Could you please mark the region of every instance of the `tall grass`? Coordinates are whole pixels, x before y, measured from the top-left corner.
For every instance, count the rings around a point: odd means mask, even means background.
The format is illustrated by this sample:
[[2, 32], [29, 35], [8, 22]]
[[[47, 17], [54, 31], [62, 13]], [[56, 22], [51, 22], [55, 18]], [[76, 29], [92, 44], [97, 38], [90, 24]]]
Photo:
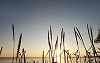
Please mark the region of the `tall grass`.
[[14, 24], [12, 22], [12, 26], [13, 36], [13, 56], [12, 63], [14, 62], [14, 54], [15, 42], [15, 35]]
[[42, 63], [44, 63], [44, 52], [43, 50], [42, 57]]
[[[44, 51], [43, 49], [42, 58], [42, 63], [45, 63], [43, 62], [48, 63], [52, 63], [50, 62], [55, 63], [54, 59], [55, 57], [55, 53], [56, 55], [56, 63], [57, 63], [57, 55], [58, 51], [57, 53], [58, 47], [58, 45], [60, 45], [60, 56], [59, 54], [60, 58], [60, 63], [61, 63], [62, 53], [64, 57], [64, 63], [72, 63], [74, 61], [75, 62], [71, 56], [71, 54], [68, 49], [67, 51], [65, 48], [65, 33], [62, 27], [61, 34], [61, 39], [60, 44], [58, 44], [58, 34], [57, 36], [54, 49], [53, 48], [52, 37], [52, 33], [51, 24], [50, 26], [50, 30], [48, 32], [48, 40], [49, 50], [48, 50], [46, 55], [44, 58]], [[96, 55], [97, 57], [98, 55], [95, 48], [94, 43], [93, 36], [92, 27], [91, 26], [89, 27], [87, 23], [87, 29], [91, 45], [89, 49], [86, 49], [86, 47], [81, 34], [78, 28], [76, 27], [74, 27], [74, 31], [77, 47], [77, 48], [76, 52], [72, 53], [75, 55], [76, 59], [76, 63], [82, 63], [81, 60], [80, 51], [78, 37], [80, 41], [81, 41], [86, 53], [86, 55], [84, 57], [84, 63], [89, 62], [87, 63], [92, 63], [91, 58], [92, 57], [90, 53], [92, 53], [88, 51], [91, 49], [92, 49], [93, 53], [93, 58], [95, 59], [95, 63], [97, 63]], [[21, 32], [19, 39], [19, 41], [17, 51], [16, 59], [16, 63], [18, 63], [17, 61], [19, 58], [19, 63], [22, 63], [23, 63], [22, 60], [23, 58], [24, 60], [24, 62], [25, 63], [26, 63], [26, 58], [25, 54], [26, 52], [24, 48], [23, 47], [22, 52], [20, 52], [22, 40], [22, 34]], [[12, 23], [13, 37], [13, 58], [12, 63], [14, 62], [14, 54], [15, 40], [15, 32], [13, 23]], [[49, 62], [45, 60], [45, 58], [49, 53]], [[4, 47], [1, 47], [0, 54], [1, 56], [2, 48]], [[37, 62], [33, 61], [33, 63], [37, 63], [38, 61]], [[80, 62], [77, 61], [80, 59]], [[88, 61], [86, 60], [88, 57]]]
[[0, 55], [1, 55], [3, 48], [3, 46], [2, 46], [0, 51]]
[[57, 55], [58, 43], [58, 35], [57, 37], [55, 45], [54, 54], [53, 58], [55, 55], [56, 52], [56, 63], [57, 61]]
[[96, 54], [98, 56], [96, 52], [96, 50], [94, 46], [94, 42], [93, 38], [92, 27], [90, 25], [90, 29], [87, 23], [87, 26], [88, 34], [92, 48], [95, 60], [95, 63], [96, 63]]
[[100, 29], [98, 29], [98, 34], [95, 40], [94, 39], [94, 43], [99, 44], [100, 42]]
[[62, 44], [63, 32], [63, 27], [61, 33], [61, 37], [60, 48], [60, 63], [61, 63], [61, 58], [62, 48]]
[[17, 59], [19, 55], [20, 51], [21, 43], [22, 37], [22, 33], [21, 33], [19, 38], [19, 42], [17, 52], [16, 61], [17, 63]]

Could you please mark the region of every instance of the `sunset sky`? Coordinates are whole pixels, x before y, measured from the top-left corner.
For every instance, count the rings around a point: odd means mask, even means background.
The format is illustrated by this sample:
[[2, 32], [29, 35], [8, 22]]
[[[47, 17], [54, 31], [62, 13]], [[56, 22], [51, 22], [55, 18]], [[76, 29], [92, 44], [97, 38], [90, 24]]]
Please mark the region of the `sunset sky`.
[[[50, 24], [52, 27], [53, 37], [53, 41], [54, 45], [56, 41], [56, 37], [58, 34], [59, 44], [60, 42], [60, 37], [61, 29], [63, 26], [65, 33], [65, 44], [66, 50], [70, 50], [70, 53], [72, 53], [76, 51], [77, 49], [77, 45], [75, 39], [73, 28], [77, 26], [81, 33], [85, 43], [87, 49], [89, 48], [91, 44], [90, 44], [87, 32], [86, 25], [87, 23], [92, 26], [93, 30], [93, 34], [95, 39], [98, 33], [98, 28], [100, 28], [100, 0], [79, 0], [72, 1], [68, 0], [48, 0], [50, 1], [44, 0], [7, 0], [0, 0], [0, 47], [2, 46], [4, 47], [2, 53], [1, 57], [8, 57], [6, 56], [12, 57], [13, 44], [12, 27], [12, 22], [14, 23], [15, 29], [15, 55], [17, 49], [19, 38], [20, 33], [22, 33], [22, 40], [21, 49], [24, 48], [27, 52], [26, 51], [26, 56], [31, 57], [41, 57], [42, 55], [42, 53], [43, 49], [45, 53], [49, 50], [48, 41], [48, 35], [47, 33], [50, 27]], [[81, 52], [82, 50], [81, 55], [84, 55], [84, 49], [82, 44], [79, 40], [79, 42]], [[96, 47], [99, 45], [95, 45]]]

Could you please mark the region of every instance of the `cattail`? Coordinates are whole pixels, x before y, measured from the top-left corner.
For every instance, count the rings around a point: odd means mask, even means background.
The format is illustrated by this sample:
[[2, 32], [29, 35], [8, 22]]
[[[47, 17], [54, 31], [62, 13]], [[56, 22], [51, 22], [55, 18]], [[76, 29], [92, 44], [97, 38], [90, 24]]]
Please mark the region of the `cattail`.
[[50, 31], [51, 41], [52, 43], [52, 33], [51, 24], [50, 26]]
[[92, 43], [93, 41], [93, 36], [92, 31], [92, 27], [90, 26], [91, 38]]
[[42, 63], [44, 63], [44, 52], [43, 50], [42, 59]]
[[90, 40], [93, 52], [95, 60], [95, 63], [96, 63], [96, 56], [95, 55], [99, 56], [98, 55], [98, 53], [97, 55], [96, 50], [93, 43], [93, 36], [92, 31], [92, 27], [90, 25], [90, 30], [87, 23], [88, 36], [89, 35]]
[[19, 38], [19, 42], [17, 51], [16, 62], [17, 60], [20, 49], [22, 37], [22, 33], [21, 33]]
[[61, 36], [61, 42], [62, 44], [63, 34], [63, 29], [62, 27]]
[[82, 42], [83, 42], [82, 36], [81, 35], [77, 27], [76, 26], [77, 34], [77, 35]]
[[23, 51], [24, 59], [24, 63], [26, 63], [26, 60], [25, 53], [26, 52], [23, 47]]
[[54, 54], [55, 56], [55, 53], [58, 47], [58, 35], [57, 37], [55, 45]]
[[61, 63], [61, 54], [62, 50], [61, 52], [62, 47], [62, 43], [63, 35], [63, 27], [61, 33], [61, 37], [60, 48], [60, 63]]
[[47, 51], [45, 58], [47, 56], [50, 51], [49, 49], [48, 52]]
[[14, 28], [14, 24], [12, 22], [12, 26], [13, 34], [13, 56], [12, 63], [13, 63], [14, 59], [14, 53], [15, 41], [15, 33]]
[[65, 48], [64, 51], [64, 63], [66, 63], [66, 59]]
[[0, 56], [1, 55], [3, 47], [2, 45], [0, 52]]
[[51, 24], [50, 26], [50, 31], [51, 43], [51, 58], [53, 53], [53, 49], [52, 38], [52, 33]]
[[98, 34], [95, 40], [94, 39], [94, 43], [98, 44], [99, 42], [100, 44], [100, 29], [98, 27]]
[[55, 46], [55, 50], [57, 50], [58, 46], [58, 35], [56, 41]]
[[86, 48], [83, 40], [80, 32], [76, 26], [77, 33], [76, 33], [79, 38], [81, 41], [85, 49], [86, 52]]
[[74, 31], [77, 44], [78, 47], [78, 43], [77, 37], [76, 33], [77, 35], [75, 28], [74, 26]]
[[87, 29], [90, 40], [91, 40], [89, 28], [87, 23]]
[[[87, 51], [85, 45], [81, 35], [79, 31], [78, 28], [76, 28], [78, 32], [79, 35], [80, 35], [80, 39], [84, 47], [84, 48], [85, 49], [87, 57], [87, 55], [90, 63], [90, 59], [88, 52], [93, 47], [91, 46]], [[93, 35], [92, 34], [91, 35], [89, 34], [89, 37], [90, 37], [90, 41], [92, 41], [93, 42]], [[89, 28], [88, 28], [88, 24], [87, 24], [88, 33], [89, 33]], [[91, 29], [91, 33], [92, 33], [92, 29]], [[91, 28], [91, 27], [90, 27]], [[92, 36], [92, 37], [91, 37]]]
[[61, 35], [61, 39], [60, 46], [60, 51], [62, 46], [63, 34], [63, 29], [62, 27]]
[[61, 51], [62, 43], [63, 33], [63, 29], [62, 27], [61, 36], [61, 40], [60, 45], [60, 49]]
[[[57, 54], [56, 50], [58, 49], [58, 35], [57, 37], [55, 45], [54, 54], [55, 55], [55, 51], [56, 53], [56, 62], [57, 60]], [[53, 56], [53, 57], [54, 57], [54, 56]]]
[[66, 58], [65, 49], [64, 42], [65, 36], [65, 32], [63, 32], [63, 28], [62, 27], [63, 37], [62, 35], [63, 39], [63, 45], [64, 57], [64, 63], [66, 63]]
[[49, 30], [48, 33], [48, 44], [51, 51], [51, 46], [49, 36]]
[[15, 42], [15, 35], [14, 24], [12, 22], [12, 26], [13, 34], [13, 39]]
[[63, 46], [65, 49], [64, 42], [65, 36], [65, 32], [63, 32]]
[[81, 41], [80, 34], [79, 30], [77, 28], [77, 30], [79, 33], [77, 33], [74, 26], [74, 31], [77, 44], [78, 49], [77, 52], [78, 53], [79, 51], [79, 55], [76, 54], [76, 63], [79, 62], [77, 61], [79, 57], [80, 59], [80, 63], [81, 63], [80, 53], [79, 48], [77, 37], [77, 35], [80, 39]]

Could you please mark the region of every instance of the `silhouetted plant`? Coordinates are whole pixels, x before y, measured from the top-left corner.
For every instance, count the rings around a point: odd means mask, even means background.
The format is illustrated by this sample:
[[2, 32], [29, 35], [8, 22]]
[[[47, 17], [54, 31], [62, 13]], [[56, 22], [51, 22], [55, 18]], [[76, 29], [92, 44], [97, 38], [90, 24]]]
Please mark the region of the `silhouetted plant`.
[[98, 29], [98, 34], [95, 40], [94, 39], [94, 43], [98, 44], [99, 42], [100, 44], [100, 29]]
[[13, 36], [13, 56], [12, 63], [13, 63], [14, 59], [14, 54], [15, 42], [15, 35], [14, 24], [12, 22], [12, 26]]
[[93, 38], [92, 27], [90, 25], [90, 29], [87, 23], [87, 28], [89, 37], [91, 44], [94, 56], [95, 60], [95, 63], [96, 63], [96, 54], [98, 56], [96, 52], [96, 50], [94, 46], [94, 42]]
[[2, 45], [0, 52], [0, 56], [1, 55], [3, 47]]
[[42, 63], [44, 63], [44, 52], [43, 50], [42, 57]]
[[17, 52], [16, 61], [17, 63], [17, 59], [20, 52], [21, 43], [22, 37], [22, 33], [21, 33], [19, 38], [19, 42]]

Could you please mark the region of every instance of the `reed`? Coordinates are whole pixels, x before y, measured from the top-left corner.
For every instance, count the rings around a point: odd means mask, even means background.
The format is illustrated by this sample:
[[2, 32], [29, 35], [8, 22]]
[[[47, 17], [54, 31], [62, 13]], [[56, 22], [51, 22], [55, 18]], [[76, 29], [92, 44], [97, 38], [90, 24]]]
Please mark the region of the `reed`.
[[[50, 62], [50, 58], [52, 58], [53, 57], [53, 44], [52, 44], [52, 29], [51, 29], [51, 25], [50, 25], [50, 32], [48, 31], [48, 45], [49, 45], [49, 49], [46, 55], [47, 56], [49, 52], [49, 62]], [[49, 35], [49, 34], [51, 34]], [[51, 54], [50, 54], [51, 53]], [[50, 56], [51, 55], [51, 56]]]
[[[90, 50], [91, 47], [88, 50], [86, 49], [83, 39], [82, 38], [80, 31], [78, 30], [77, 26], [76, 28], [74, 28], [74, 31], [76, 35], [76, 40], [78, 42], [77, 37], [80, 39], [81, 42], [81, 41], [86, 52], [86, 55], [88, 57], [89, 62], [91, 62], [90, 56], [88, 51]], [[76, 29], [76, 30], [75, 30]]]
[[[92, 55], [91, 57], [91, 52], [88, 51], [92, 48], [95, 60], [95, 63], [98, 61], [96, 61], [96, 57], [97, 53], [96, 50], [94, 46], [93, 39], [92, 29], [91, 25], [89, 30], [89, 27], [87, 26], [88, 33], [91, 44], [90, 48], [88, 49], [87, 50], [81, 34], [78, 28], [76, 27], [74, 27], [74, 31], [76, 43], [77, 45], [77, 49], [75, 53], [72, 53], [75, 55], [76, 59], [76, 63], [82, 63], [81, 60], [82, 56], [81, 58], [80, 51], [78, 38], [80, 40], [85, 50], [86, 54], [84, 57], [85, 59], [84, 58], [84, 63], [89, 62], [87, 63], [92, 63], [92, 58], [91, 60]], [[54, 62], [55, 55], [56, 53], [56, 61], [57, 63], [57, 54], [56, 50], [58, 49], [58, 35], [57, 37], [55, 45], [55, 48], [53, 49], [52, 37], [52, 33], [51, 24], [50, 27], [50, 33], [48, 30], [48, 41], [49, 49], [46, 55], [46, 57], [49, 53], [49, 63], [51, 63], [50, 60], [51, 59], [52, 59], [52, 63], [56, 63]], [[61, 31], [61, 35], [60, 48], [60, 63], [61, 63], [61, 57], [63, 53], [64, 57], [64, 63], [68, 62], [66, 63], [72, 63], [73, 60], [75, 62], [71, 56], [71, 52], [69, 55], [69, 50], [66, 50], [65, 47], [65, 32], [63, 31], [63, 27]], [[80, 60], [80, 62], [77, 61]], [[67, 59], [66, 57], [67, 55]], [[88, 58], [88, 62], [87, 60]], [[46, 63], [46, 59], [45, 62]]]
[[69, 63], [69, 60], [68, 59], [70, 59], [70, 63], [72, 63], [72, 60], [75, 62], [71, 57], [71, 52], [69, 55], [69, 50], [65, 50], [66, 54], [67, 52], [67, 63]]
[[55, 53], [58, 48], [58, 35], [56, 41], [55, 46], [54, 53], [55, 55]]
[[60, 48], [60, 63], [61, 63], [61, 59], [62, 47], [62, 43], [63, 31], [63, 27], [61, 33], [61, 37]]
[[94, 43], [98, 44], [99, 42], [100, 44], [100, 29], [98, 29], [98, 34], [95, 40], [94, 39]]
[[25, 54], [26, 52], [23, 47], [22, 52], [22, 53], [24, 57], [24, 63], [26, 63], [26, 59]]
[[50, 27], [50, 31], [51, 41], [51, 45], [52, 43], [52, 33], [51, 24]]
[[49, 35], [49, 30], [48, 32], [48, 39], [49, 51], [48, 50], [47, 55], [49, 52], [49, 63], [50, 61], [50, 57], [51, 45]]
[[17, 52], [16, 61], [17, 63], [17, 59], [20, 52], [21, 43], [22, 37], [22, 33], [21, 33], [19, 38], [19, 42]]
[[2, 46], [0, 51], [0, 55], [1, 55], [3, 48], [3, 46]]
[[51, 43], [51, 59], [53, 55], [53, 48], [52, 37], [52, 29], [50, 24], [50, 31]]
[[63, 32], [63, 44], [64, 56], [64, 63], [66, 63], [66, 59], [65, 48], [64, 42], [65, 36], [65, 32]]
[[[60, 49], [60, 63], [61, 63], [61, 59], [62, 49], [62, 45], [63, 45], [64, 58], [64, 63], [66, 63], [66, 59], [65, 48], [64, 42], [65, 38], [65, 32], [63, 31], [63, 27], [61, 32], [61, 36]], [[62, 43], [63, 43], [64, 44], [62, 44]]]
[[15, 42], [15, 35], [14, 24], [12, 22], [12, 26], [13, 36], [13, 56], [12, 63], [14, 62], [14, 54]]
[[43, 49], [42, 59], [42, 63], [44, 63], [44, 51]]
[[58, 35], [56, 40], [55, 47], [55, 52], [58, 48]]
[[[16, 63], [17, 63], [17, 61], [19, 59], [19, 63], [22, 63], [22, 60], [24, 56], [24, 63], [26, 63], [26, 57], [25, 57], [25, 53], [27, 52], [24, 50], [24, 48], [22, 49], [22, 53], [20, 52], [21, 44], [22, 43], [22, 33], [20, 34], [20, 37], [19, 37], [19, 43], [18, 43], [17, 54], [16, 54]], [[12, 63], [14, 63], [14, 48], [15, 48], [15, 30], [14, 30], [14, 24], [12, 23], [12, 31], [13, 31], [13, 59], [12, 59]], [[20, 56], [20, 57], [19, 56]], [[19, 58], [18, 58], [19, 57]]]
[[56, 41], [55, 46], [53, 58], [55, 55], [55, 51], [56, 53], [56, 63], [57, 61], [57, 55], [58, 43], [58, 35]]
[[51, 51], [51, 45], [49, 35], [49, 30], [48, 33], [48, 42], [49, 48]]
[[77, 36], [78, 35], [75, 29], [75, 28], [74, 26], [74, 30], [76, 41], [78, 49], [75, 53], [74, 55], [76, 56], [76, 63], [78, 63], [78, 57], [77, 53], [79, 52], [79, 57], [80, 55], [79, 46]]
[[93, 38], [92, 27], [90, 25], [90, 29], [87, 23], [87, 28], [88, 34], [90, 41], [92, 48], [95, 60], [95, 63], [96, 63], [96, 54], [98, 56], [96, 52], [96, 49], [95, 49], [93, 41], [94, 41]]

